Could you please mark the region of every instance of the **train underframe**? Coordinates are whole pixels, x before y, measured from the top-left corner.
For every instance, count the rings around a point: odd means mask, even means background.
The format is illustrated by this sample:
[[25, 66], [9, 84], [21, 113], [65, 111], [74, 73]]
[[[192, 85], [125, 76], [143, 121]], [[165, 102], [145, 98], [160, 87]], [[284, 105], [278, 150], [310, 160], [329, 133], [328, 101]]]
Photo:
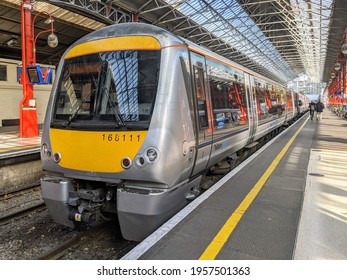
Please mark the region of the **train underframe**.
[[58, 223], [73, 228], [83, 223], [92, 224], [105, 220], [118, 220], [123, 237], [129, 240], [140, 241], [142, 240], [178, 211], [188, 204], [193, 193], [197, 196], [202, 176], [199, 176], [190, 181], [186, 181], [171, 188], [164, 187], [160, 188], [157, 186], [153, 188], [145, 186], [140, 182], [129, 182], [125, 181], [117, 184], [110, 184], [103, 182], [89, 181], [46, 175], [41, 180], [41, 188], [45, 202], [53, 218]]

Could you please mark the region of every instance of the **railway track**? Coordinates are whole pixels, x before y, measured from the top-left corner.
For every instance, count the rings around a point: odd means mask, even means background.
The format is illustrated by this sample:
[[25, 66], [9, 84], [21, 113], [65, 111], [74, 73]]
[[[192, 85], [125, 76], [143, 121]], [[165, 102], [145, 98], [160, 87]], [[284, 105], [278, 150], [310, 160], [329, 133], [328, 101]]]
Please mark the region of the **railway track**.
[[19, 211], [16, 211], [14, 212], [0, 217], [0, 226], [1, 226], [8, 223], [12, 220], [18, 218], [20, 218], [29, 214], [35, 211], [41, 211], [46, 209], [44, 202], [40, 203], [36, 204], [38, 205], [33, 205], [29, 207]]
[[[49, 216], [41, 195], [40, 186], [38, 182], [31, 184], [5, 191], [0, 192], [0, 236], [8, 236], [3, 232], [12, 232], [8, 242], [13, 242], [14, 236], [18, 236], [19, 240], [25, 240], [25, 244], [30, 248], [35, 248], [32, 259], [48, 260], [67, 259], [119, 259], [137, 244], [121, 238], [120, 229], [109, 223], [104, 223], [90, 227], [79, 227], [73, 230], [60, 226], [53, 222]], [[64, 238], [56, 239], [56, 235], [65, 235]], [[29, 252], [23, 250], [24, 254], [29, 255]], [[44, 243], [42, 240], [48, 238]], [[6, 247], [12, 246], [8, 244]]]
[[0, 194], [0, 225], [6, 224], [11, 220], [25, 216], [34, 211], [46, 209], [45, 205], [41, 196], [40, 190], [40, 186], [37, 181], [33, 183], [24, 186], [7, 191], [2, 191]]
[[55, 247], [38, 258], [40, 260], [76, 259], [93, 259], [97, 256], [94, 251], [97, 247], [103, 256], [103, 259], [119, 259], [134, 247], [138, 243], [124, 240], [113, 241], [112, 250], [106, 250], [110, 245], [110, 237], [113, 233], [113, 230], [110, 230], [110, 225], [105, 222], [89, 228], [81, 232], [76, 236]]
[[70, 251], [82, 246], [83, 242], [96, 236], [99, 236], [103, 234], [105, 230], [103, 225], [102, 224], [91, 228], [68, 240], [44, 254], [37, 259], [42, 260], [56, 260], [60, 259]]
[[17, 195], [19, 195], [23, 192], [26, 191], [40, 187], [40, 185], [39, 181], [35, 181], [35, 182], [16, 188], [4, 191], [0, 191], [0, 201], [4, 200], [9, 199]]

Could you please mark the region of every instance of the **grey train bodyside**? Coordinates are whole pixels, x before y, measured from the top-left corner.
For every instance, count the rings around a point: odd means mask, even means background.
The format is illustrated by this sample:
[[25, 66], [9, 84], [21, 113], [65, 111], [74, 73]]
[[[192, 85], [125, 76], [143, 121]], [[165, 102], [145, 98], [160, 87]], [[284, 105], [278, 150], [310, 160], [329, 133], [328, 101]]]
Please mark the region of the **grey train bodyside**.
[[[94, 32], [81, 39], [68, 49], [62, 58], [58, 68], [50, 99], [43, 130], [41, 158], [46, 175], [41, 179], [42, 193], [49, 211], [56, 222], [73, 227], [80, 221], [91, 222], [101, 219], [108, 213], [117, 215], [123, 237], [130, 240], [141, 241], [178, 211], [201, 193], [200, 185], [203, 177], [209, 169], [223, 160], [236, 160], [244, 149], [251, 146], [268, 133], [279, 128], [294, 118], [296, 113], [293, 92], [290, 99], [291, 104], [281, 105], [282, 100], [265, 100], [277, 110], [270, 114], [269, 107], [260, 108], [257, 104], [257, 83], [261, 93], [271, 85], [280, 91], [280, 85], [243, 67], [157, 27], [139, 23], [130, 23], [110, 26]], [[59, 140], [56, 135], [61, 132], [67, 140], [71, 133], [78, 133], [79, 128], [82, 132], [77, 138], [83, 140], [83, 135], [89, 135], [87, 130], [80, 126], [67, 127], [66, 123], [57, 129], [53, 129], [53, 119], [57, 105], [57, 95], [59, 82], [63, 79], [63, 66], [67, 55], [77, 46], [96, 40], [132, 36], [147, 36], [155, 38], [160, 44], [160, 63], [157, 89], [148, 129], [144, 132], [145, 138], [133, 157], [129, 159], [130, 165], [118, 172], [86, 170], [77, 166], [70, 168], [61, 164], [60, 159], [56, 160], [55, 156], [67, 157], [67, 152], [61, 153], [54, 146]], [[88, 152], [75, 143], [71, 143], [77, 147], [66, 151], [73, 151], [75, 157]], [[234, 102], [234, 107], [223, 108], [226, 101]], [[111, 132], [125, 131], [136, 134], [121, 127]], [[223, 97], [215, 97], [216, 92], [224, 93]], [[97, 158], [89, 158], [90, 161], [101, 160]], [[155, 153], [155, 160], [150, 159]], [[96, 132], [104, 133], [102, 129]]]

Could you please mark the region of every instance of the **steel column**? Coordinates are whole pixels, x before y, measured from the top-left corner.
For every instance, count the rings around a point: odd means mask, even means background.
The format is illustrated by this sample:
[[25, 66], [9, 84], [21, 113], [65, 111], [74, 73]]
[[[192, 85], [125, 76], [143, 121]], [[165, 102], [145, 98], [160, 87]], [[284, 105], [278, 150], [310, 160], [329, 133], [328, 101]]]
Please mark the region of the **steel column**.
[[33, 137], [38, 136], [38, 127], [36, 106], [36, 102], [34, 96], [33, 85], [29, 83], [29, 79], [27, 73], [27, 66], [35, 64], [33, 50], [34, 45], [33, 31], [31, 25], [31, 15], [32, 5], [30, 0], [23, 0], [21, 3], [21, 30], [22, 52], [22, 73], [20, 79], [20, 81], [23, 87], [23, 97], [20, 103], [20, 137]]

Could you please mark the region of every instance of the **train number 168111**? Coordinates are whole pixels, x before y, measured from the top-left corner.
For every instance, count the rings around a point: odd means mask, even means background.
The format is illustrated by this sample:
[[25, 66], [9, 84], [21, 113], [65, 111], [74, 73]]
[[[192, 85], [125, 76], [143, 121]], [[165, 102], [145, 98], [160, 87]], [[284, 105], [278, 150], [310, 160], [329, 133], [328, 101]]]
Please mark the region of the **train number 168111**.
[[110, 141], [108, 142], [114, 141], [119, 142], [117, 141], [126, 142], [140, 142], [141, 137], [140, 135], [126, 134], [102, 134], [102, 141]]

